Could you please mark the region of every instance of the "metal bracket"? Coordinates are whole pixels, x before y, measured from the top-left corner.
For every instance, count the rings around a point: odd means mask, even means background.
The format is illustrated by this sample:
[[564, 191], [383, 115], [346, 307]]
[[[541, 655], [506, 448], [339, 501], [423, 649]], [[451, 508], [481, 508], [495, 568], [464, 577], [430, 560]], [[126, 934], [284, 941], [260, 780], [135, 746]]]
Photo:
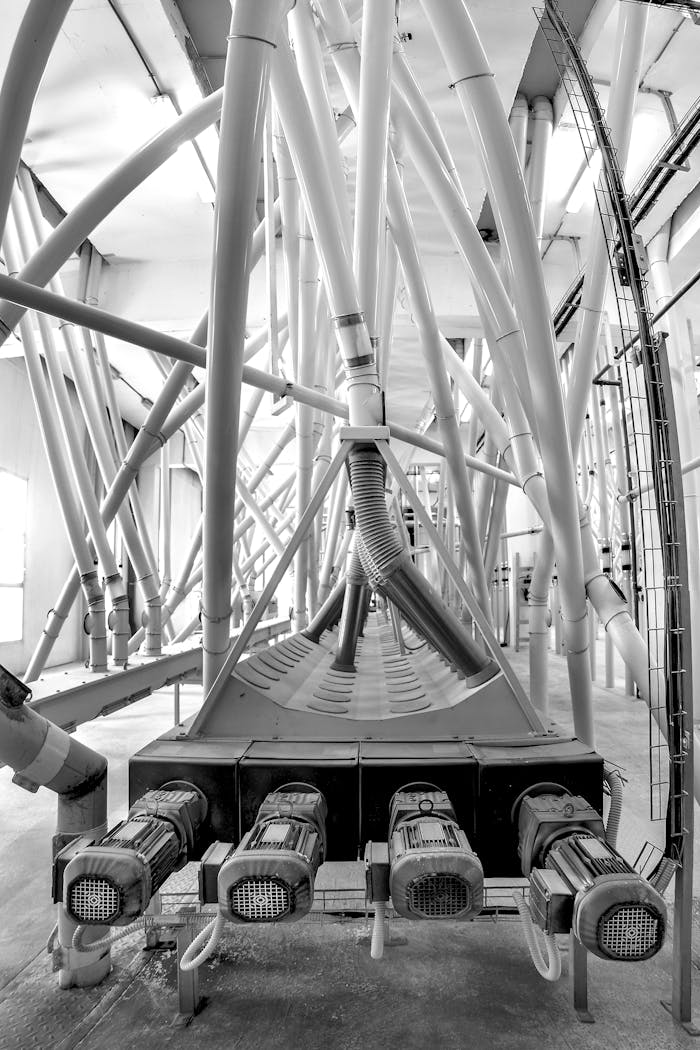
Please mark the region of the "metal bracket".
[[[691, 1021], [680, 1021], [675, 1018], [673, 1019], [684, 1029], [686, 1033], [692, 1037], [700, 1037], [700, 1029]], [[661, 1005], [667, 1012], [673, 1016], [673, 1004], [669, 1001], [661, 1000]]]
[[340, 441], [363, 442], [389, 441], [390, 437], [390, 432], [389, 427], [381, 426], [348, 426], [341, 428], [339, 433]]

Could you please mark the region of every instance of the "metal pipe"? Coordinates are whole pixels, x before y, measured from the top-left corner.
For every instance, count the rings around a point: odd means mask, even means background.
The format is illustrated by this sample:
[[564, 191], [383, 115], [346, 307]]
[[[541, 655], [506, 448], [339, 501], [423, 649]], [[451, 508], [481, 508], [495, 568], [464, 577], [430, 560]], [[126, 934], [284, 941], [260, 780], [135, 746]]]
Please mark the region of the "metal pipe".
[[527, 183], [536, 236], [541, 249], [546, 199], [546, 179], [548, 159], [553, 127], [553, 112], [551, 100], [545, 96], [539, 95], [532, 100], [530, 120], [532, 131], [532, 142], [530, 159], [527, 171]]
[[359, 105], [356, 115], [358, 122], [358, 142], [353, 253], [354, 270], [358, 286], [360, 305], [364, 311], [371, 339], [376, 339], [378, 332], [378, 293], [380, 282], [379, 259], [380, 232], [385, 222], [384, 193], [389, 123], [389, 107], [391, 91], [392, 43], [395, 26], [395, 4], [390, 0], [377, 0], [364, 8], [362, 23]]
[[559, 377], [556, 367], [556, 349], [542, 267], [529, 204], [515, 149], [492, 73], [463, 0], [445, 0], [437, 6], [422, 0], [422, 7], [436, 35], [478, 151], [510, 268], [518, 277], [512, 288], [527, 343], [533, 400], [562, 588], [563, 609], [567, 622], [568, 670], [576, 734], [587, 743], [594, 744], [590, 670], [587, 657], [588, 641], [587, 614], [577, 510], [575, 478], [570, 455], [566, 455], [567, 429]]
[[[76, 568], [76, 575], [83, 590], [88, 610], [84, 625], [89, 641], [89, 667], [96, 672], [107, 670], [106, 630], [104, 594], [99, 582], [92, 553], [82, 531], [82, 518], [68, 469], [61, 453], [61, 437], [59, 427], [47, 389], [40, 357], [32, 327], [26, 315], [19, 324], [28, 378], [50, 471]], [[5, 258], [11, 272], [18, 270], [18, 253], [12, 228], [9, 220], [5, 229], [4, 248]]]
[[[51, 293], [0, 273], [0, 294], [10, 301], [21, 303], [29, 308], [96, 329], [138, 346], [175, 358], [178, 365], [188, 365], [187, 375], [192, 365], [205, 367], [204, 351], [192, 343], [165, 334]], [[303, 402], [342, 419], [348, 419], [349, 413], [348, 405], [336, 399], [302, 387], [245, 364], [242, 372], [243, 382], [280, 396]], [[186, 399], [153, 439], [148, 456], [153, 452], [162, 439], [166, 439], [204, 402], [204, 390], [197, 386], [188, 396], [195, 404], [185, 404]], [[388, 422], [391, 433], [397, 439], [440, 456], [445, 454], [441, 444], [402, 425]], [[465, 456], [465, 463], [474, 469], [483, 471], [514, 485], [519, 484], [512, 475], [484, 464], [476, 458]], [[358, 372], [358, 384], [367, 387], [366, 373]], [[376, 389], [371, 379], [369, 385], [372, 390]]]
[[356, 671], [355, 660], [357, 643], [362, 627], [366, 605], [368, 586], [367, 577], [363, 568], [359, 553], [356, 547], [357, 532], [354, 536], [355, 542], [351, 541], [347, 557], [347, 569], [344, 579], [344, 596], [335, 655], [331, 668], [337, 671], [350, 673]]
[[[60, 456], [60, 447], [65, 447], [80, 501], [94, 549], [101, 564], [112, 605], [112, 613], [108, 620], [112, 635], [112, 657], [115, 666], [125, 666], [127, 658], [127, 645], [129, 632], [128, 601], [123, 580], [108, 540], [85, 459], [84, 451], [77, 429], [64, 375], [58, 360], [53, 330], [44, 314], [37, 315], [51, 389], [53, 393], [63, 444], [54, 450]], [[15, 193], [11, 203], [12, 213], [19, 237], [23, 258], [27, 257], [30, 250], [29, 234], [19, 195]]]
[[389, 189], [388, 198], [390, 228], [396, 244], [420, 336], [420, 343], [436, 407], [439, 428], [454, 489], [455, 502], [466, 547], [472, 585], [484, 615], [490, 622], [490, 606], [472, 497], [464, 462], [464, 453], [454, 410], [454, 404], [445, 369], [436, 319], [418, 254], [411, 217], [393, 157], [389, 156], [388, 170]]
[[287, 296], [289, 331], [293, 373], [296, 378], [298, 365], [298, 299], [297, 295], [299, 256], [299, 196], [297, 180], [288, 146], [277, 115], [275, 113], [274, 153], [276, 163], [279, 194], [284, 270]]
[[21, 153], [34, 100], [49, 57], [64, 20], [70, 8], [72, 0], [56, 0], [48, 5], [42, 0], [29, 0], [10, 53], [0, 93], [0, 140], [3, 144], [3, 162], [0, 166], [0, 239], [5, 228], [15, 176], [19, 165]]
[[233, 4], [225, 70], [217, 174], [217, 198], [214, 223], [215, 257], [211, 288], [207, 373], [205, 454], [202, 617], [203, 633], [203, 689], [207, 694], [224, 661], [229, 646], [230, 592], [235, 477], [251, 242], [271, 56], [276, 47], [282, 21], [292, 0], [278, 0], [263, 6], [251, 0], [238, 0]]
[[[299, 295], [298, 380], [308, 388], [314, 384], [316, 347], [316, 292], [318, 285], [318, 266], [308, 220], [304, 214], [300, 224], [299, 273]], [[296, 404], [296, 459], [297, 525], [310, 501], [313, 469], [313, 411], [309, 405]], [[309, 565], [309, 537], [304, 537], [298, 547], [295, 560], [294, 583], [294, 617], [296, 630], [304, 629], [307, 622], [307, 612], [306, 601]], [[338, 151], [334, 135], [334, 150]]]
[[321, 265], [333, 322], [346, 369], [350, 420], [353, 425], [375, 425], [382, 419], [382, 406], [373, 350], [361, 310], [347, 247], [344, 241], [343, 229], [318, 139], [315, 134], [309, 109], [286, 41], [281, 41], [273, 57], [271, 82], [273, 94], [294, 162], [301, 193]]
[[297, 0], [289, 14], [289, 24], [299, 76], [308, 102], [315, 130], [322, 148], [335, 201], [343, 229], [345, 241], [348, 249], [352, 241], [352, 224], [347, 189], [347, 183], [338, 148], [338, 133], [333, 115], [334, 111], [324, 68], [324, 62], [310, 6], [307, 0]]

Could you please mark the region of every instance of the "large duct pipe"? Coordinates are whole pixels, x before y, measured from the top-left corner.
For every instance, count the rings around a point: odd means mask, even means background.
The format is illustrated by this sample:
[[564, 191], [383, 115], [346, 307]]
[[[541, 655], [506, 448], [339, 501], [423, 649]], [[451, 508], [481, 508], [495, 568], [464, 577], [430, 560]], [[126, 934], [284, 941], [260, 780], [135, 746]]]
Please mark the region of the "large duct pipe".
[[437, 594], [413, 564], [391, 525], [384, 500], [384, 462], [378, 450], [356, 448], [349, 455], [349, 466], [357, 520], [364, 547], [361, 554], [365, 571], [376, 589], [395, 604], [407, 620], [459, 671], [466, 675], [468, 686], [474, 686], [494, 676], [498, 670], [497, 665], [479, 649], [453, 614], [443, 604]]
[[541, 246], [546, 200], [545, 194], [547, 165], [553, 126], [553, 113], [551, 99], [540, 95], [533, 99], [530, 121], [532, 129], [532, 146], [530, 160], [527, 172], [527, 183], [536, 235]]
[[[54, 855], [67, 843], [76, 837], [101, 838], [107, 830], [107, 762], [105, 758], [27, 706], [25, 702], [31, 695], [29, 689], [0, 665], [0, 760], [15, 771], [13, 782], [33, 793], [43, 786], [55, 792], [58, 799], [56, 833], [53, 844]], [[109, 951], [87, 952], [80, 956], [69, 950], [77, 923], [70, 920], [59, 904], [59, 942], [61, 946], [62, 964], [59, 973], [59, 986], [63, 987], [96, 985], [110, 972]], [[95, 937], [101, 936], [102, 928], [97, 927]]]
[[230, 594], [235, 477], [252, 230], [271, 55], [291, 0], [283, 0], [263, 6], [246, 0], [239, 0], [233, 6], [225, 72], [217, 182], [219, 189], [215, 218], [215, 260], [210, 306], [207, 372], [203, 558], [204, 567], [202, 609], [204, 659], [203, 664], [204, 693], [208, 692], [222, 665], [230, 643]]

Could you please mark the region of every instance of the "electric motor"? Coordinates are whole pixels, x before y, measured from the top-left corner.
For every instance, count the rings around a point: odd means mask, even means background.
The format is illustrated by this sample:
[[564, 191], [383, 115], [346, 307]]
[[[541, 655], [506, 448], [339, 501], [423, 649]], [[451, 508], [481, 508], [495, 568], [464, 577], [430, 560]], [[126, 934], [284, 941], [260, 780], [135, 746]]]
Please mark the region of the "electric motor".
[[518, 822], [520, 855], [523, 874], [530, 875], [530, 907], [533, 918], [547, 934], [571, 931], [590, 952], [606, 960], [635, 961], [651, 958], [662, 947], [666, 925], [666, 905], [659, 892], [645, 879], [606, 841], [602, 818], [583, 798], [571, 795], [558, 785], [537, 784], [517, 802], [513, 814]]
[[327, 805], [321, 792], [306, 784], [290, 784], [268, 794], [258, 812], [254, 826], [243, 838], [231, 857], [220, 868], [217, 882], [219, 907], [228, 920], [235, 923], [258, 922], [286, 922], [298, 920], [310, 911], [313, 901], [314, 879], [326, 852], [325, 822], [327, 815]]
[[[63, 903], [74, 921], [88, 925], [126, 925], [144, 913], [152, 897], [173, 871], [184, 864], [193, 846], [196, 833], [206, 814], [206, 800], [196, 788], [182, 784], [173, 790], [162, 789], [148, 792], [133, 805], [126, 819], [113, 828], [97, 843], [87, 845], [76, 853], [70, 846], [65, 849], [72, 854], [63, 874]], [[60, 855], [56, 859], [60, 870]]]
[[479, 913], [483, 905], [483, 868], [457, 821], [448, 795], [431, 785], [411, 785], [396, 792], [392, 799], [389, 834], [390, 892], [394, 910], [403, 917], [430, 919], [469, 919]]
[[588, 950], [601, 958], [622, 961], [641, 961], [653, 957], [663, 945], [666, 926], [666, 905], [658, 891], [606, 843], [591, 835], [576, 834], [556, 842], [547, 856], [546, 867], [558, 872], [571, 886], [575, 893], [572, 923], [573, 932]]

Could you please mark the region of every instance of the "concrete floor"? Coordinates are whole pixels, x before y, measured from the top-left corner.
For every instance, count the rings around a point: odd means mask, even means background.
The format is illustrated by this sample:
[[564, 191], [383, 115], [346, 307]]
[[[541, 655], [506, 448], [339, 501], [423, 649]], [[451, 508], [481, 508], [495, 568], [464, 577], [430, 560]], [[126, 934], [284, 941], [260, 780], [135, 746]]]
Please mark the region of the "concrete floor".
[[[580, 1024], [570, 1005], [567, 977], [554, 985], [544, 982], [532, 967], [518, 922], [505, 917], [466, 924], [390, 922], [394, 944], [380, 962], [369, 959], [368, 923], [363, 917], [310, 921], [288, 926], [227, 929], [220, 952], [201, 968], [200, 988], [209, 1003], [188, 1029], [171, 1025], [178, 1003], [174, 952], [143, 953], [137, 937], [113, 950], [114, 970], [100, 988], [65, 993], [58, 990], [44, 947], [54, 921], [50, 895], [50, 838], [55, 817], [55, 800], [44, 788], [32, 797], [11, 783], [11, 771], [0, 769], [0, 878], [0, 1050], [125, 1050], [132, 1047], [179, 1047], [198, 1045], [253, 1050], [377, 1047], [496, 1048], [659, 1050], [690, 1045], [690, 1037], [673, 1023], [659, 1003], [670, 996], [671, 944], [649, 963], [622, 966], [590, 958], [590, 1005], [596, 1024]], [[621, 767], [628, 783], [619, 845], [632, 861], [645, 841], [663, 842], [663, 822], [651, 825], [648, 818], [648, 725], [645, 707], [615, 691], [595, 687], [598, 751]], [[172, 725], [172, 696], [165, 692], [77, 730], [80, 738], [110, 758], [110, 814], [114, 823], [124, 815], [126, 806], [126, 765], [129, 755]], [[551, 717], [566, 726], [566, 671], [563, 659], [551, 656]], [[197, 708], [197, 689], [182, 688], [181, 703], [183, 717]], [[356, 865], [345, 872], [324, 873], [326, 882], [360, 881]], [[527, 652], [506, 651], [518, 672], [527, 680]], [[697, 952], [692, 970], [695, 1002], [700, 989]]]

